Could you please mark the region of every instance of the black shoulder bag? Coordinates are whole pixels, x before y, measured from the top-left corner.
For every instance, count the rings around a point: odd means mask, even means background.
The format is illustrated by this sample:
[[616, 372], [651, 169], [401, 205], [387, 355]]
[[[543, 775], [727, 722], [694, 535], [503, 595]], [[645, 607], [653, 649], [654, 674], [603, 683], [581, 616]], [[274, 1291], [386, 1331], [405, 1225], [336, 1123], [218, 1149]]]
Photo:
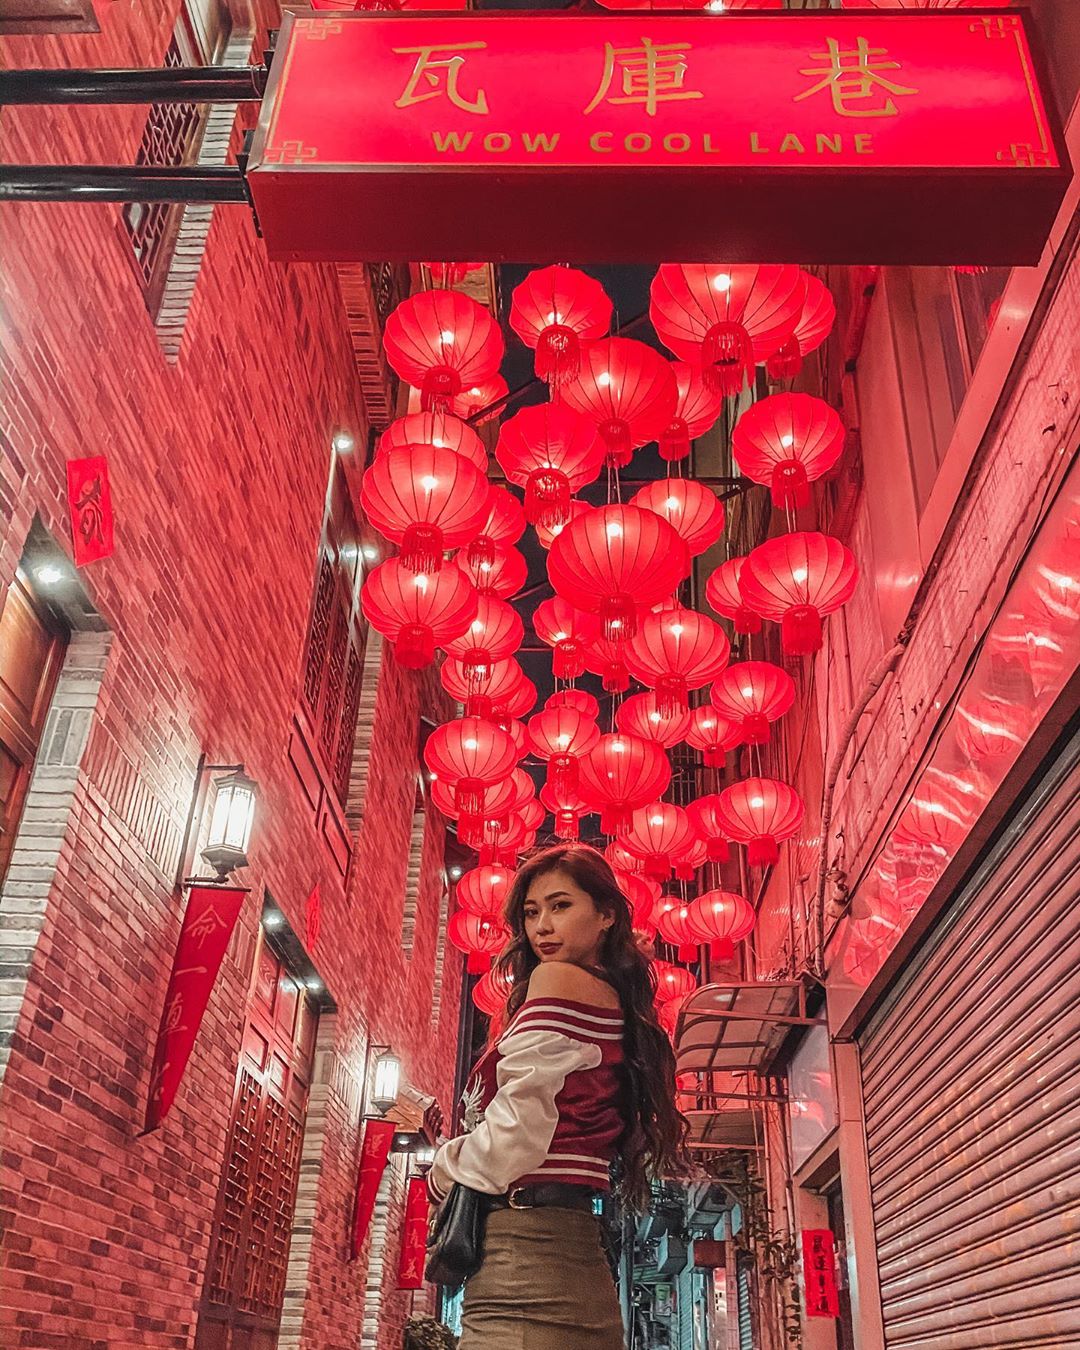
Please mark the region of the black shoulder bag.
[[459, 1183], [454, 1183], [446, 1197], [437, 1208], [429, 1224], [425, 1277], [427, 1281], [455, 1289], [480, 1268], [482, 1258], [487, 1195]]

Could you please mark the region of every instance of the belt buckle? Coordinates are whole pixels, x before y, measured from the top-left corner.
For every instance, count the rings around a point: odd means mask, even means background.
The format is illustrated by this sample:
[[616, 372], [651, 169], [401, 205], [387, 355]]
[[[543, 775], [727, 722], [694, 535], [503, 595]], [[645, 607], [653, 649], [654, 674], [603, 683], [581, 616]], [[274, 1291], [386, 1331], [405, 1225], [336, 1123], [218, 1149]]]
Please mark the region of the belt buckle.
[[507, 1200], [509, 1209], [522, 1210], [536, 1207], [528, 1203], [520, 1203], [516, 1198], [529, 1188], [520, 1186], [511, 1189], [508, 1193]]

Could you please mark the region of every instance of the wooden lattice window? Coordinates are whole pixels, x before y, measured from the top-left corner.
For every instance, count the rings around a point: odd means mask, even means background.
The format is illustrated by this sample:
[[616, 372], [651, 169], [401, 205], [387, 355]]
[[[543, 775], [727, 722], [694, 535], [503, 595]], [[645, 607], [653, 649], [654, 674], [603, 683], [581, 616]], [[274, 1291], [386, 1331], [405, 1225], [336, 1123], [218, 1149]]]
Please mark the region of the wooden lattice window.
[[318, 1015], [308, 995], [264, 941], [260, 947], [251, 1002], [238, 1073], [232, 1118], [196, 1338], [196, 1350], [238, 1350], [275, 1345], [284, 1297], [289, 1248]]

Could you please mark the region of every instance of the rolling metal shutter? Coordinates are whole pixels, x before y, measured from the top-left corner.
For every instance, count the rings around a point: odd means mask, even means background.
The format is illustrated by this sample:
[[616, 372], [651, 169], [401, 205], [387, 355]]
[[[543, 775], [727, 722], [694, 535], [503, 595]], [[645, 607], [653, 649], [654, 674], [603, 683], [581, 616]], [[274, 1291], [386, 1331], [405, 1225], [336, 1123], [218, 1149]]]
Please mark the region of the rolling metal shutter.
[[1074, 740], [1029, 798], [860, 1041], [871, 1181], [887, 1350], [1070, 1350], [1080, 1346], [1080, 740]]
[[740, 1259], [737, 1269], [737, 1287], [739, 1350], [755, 1350], [753, 1332], [753, 1320], [751, 1296], [751, 1273], [747, 1264]]

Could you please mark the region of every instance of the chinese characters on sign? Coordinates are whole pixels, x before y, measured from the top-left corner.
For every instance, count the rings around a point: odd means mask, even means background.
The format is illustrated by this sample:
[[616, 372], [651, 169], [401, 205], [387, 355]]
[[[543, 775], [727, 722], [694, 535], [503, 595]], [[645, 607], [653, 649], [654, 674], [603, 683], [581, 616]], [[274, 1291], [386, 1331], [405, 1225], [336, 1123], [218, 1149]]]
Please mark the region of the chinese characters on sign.
[[799, 102], [826, 89], [830, 90], [834, 112], [840, 117], [877, 117], [898, 115], [898, 107], [891, 95], [910, 96], [918, 92], [914, 87], [906, 87], [887, 78], [880, 72], [900, 69], [900, 62], [884, 59], [888, 54], [885, 48], [871, 48], [865, 38], [857, 37], [855, 49], [844, 49], [834, 37], [827, 38], [827, 52], [814, 52], [813, 59], [827, 61], [827, 65], [801, 69], [801, 75], [824, 77], [810, 88], [794, 97]]
[[487, 44], [482, 42], [457, 44], [445, 44], [417, 47], [393, 48], [397, 55], [416, 55], [416, 61], [403, 92], [393, 105], [398, 108], [407, 108], [444, 95], [452, 105], [468, 113], [485, 114], [489, 112], [485, 92], [480, 88], [471, 100], [462, 93], [459, 87], [459, 75], [465, 62], [464, 51], [485, 49]]
[[[604, 70], [598, 90], [583, 112], [591, 113], [606, 99], [613, 105], [637, 104], [643, 107], [647, 115], [655, 116], [660, 102], [700, 99], [705, 96], [699, 91], [684, 90], [684, 81], [687, 69], [686, 55], [691, 49], [691, 43], [672, 43], [658, 46], [646, 37], [639, 48], [615, 48], [610, 42], [605, 45]], [[617, 67], [621, 75], [621, 95], [609, 93]]]
[[402, 1234], [398, 1278], [398, 1289], [418, 1289], [422, 1287], [426, 1252], [427, 1215], [428, 1206], [425, 1177], [416, 1175], [409, 1180]]
[[836, 1274], [836, 1264], [834, 1236], [830, 1230], [802, 1230], [802, 1240], [806, 1309], [807, 1317], [836, 1318], [839, 1314], [839, 1301]]
[[359, 1168], [350, 1246], [350, 1259], [355, 1259], [360, 1255], [374, 1210], [378, 1190], [388, 1158], [395, 1130], [394, 1122], [385, 1120], [368, 1119], [365, 1124]]
[[67, 461], [68, 498], [75, 564], [80, 567], [111, 555], [114, 548], [114, 523], [107, 461], [103, 455]]

